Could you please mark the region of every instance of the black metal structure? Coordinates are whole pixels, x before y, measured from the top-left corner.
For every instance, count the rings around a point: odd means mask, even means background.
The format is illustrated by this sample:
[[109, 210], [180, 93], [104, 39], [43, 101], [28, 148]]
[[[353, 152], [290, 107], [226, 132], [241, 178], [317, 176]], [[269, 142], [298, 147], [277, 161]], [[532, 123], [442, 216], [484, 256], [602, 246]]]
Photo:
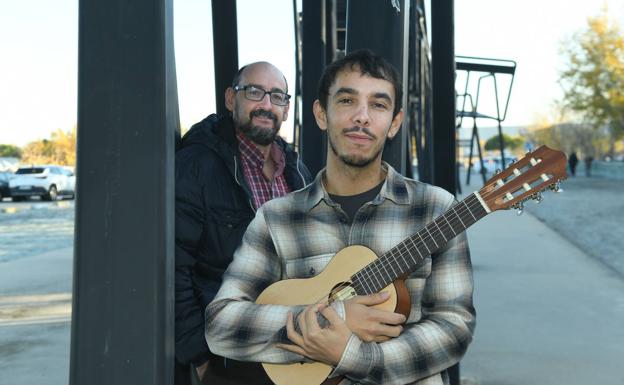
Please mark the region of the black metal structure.
[[[511, 60], [506, 60], [476, 57], [457, 56], [457, 71], [464, 71], [466, 75], [463, 92], [456, 95], [462, 102], [462, 106], [457, 112], [457, 128], [461, 127], [463, 122], [463, 118], [472, 118], [473, 123], [471, 137], [468, 145], [469, 149], [469, 164], [466, 177], [466, 184], [470, 184], [470, 179], [472, 167], [472, 161], [474, 145], [476, 144], [483, 183], [485, 183], [487, 178], [484, 165], [478, 130], [477, 119], [489, 119], [497, 122], [499, 142], [499, 146], [501, 157], [501, 170], [506, 167], [505, 161], [504, 144], [502, 129], [502, 122], [506, 119], [516, 68], [516, 62]], [[489, 115], [479, 112], [479, 103], [481, 92], [481, 85], [484, 80], [491, 80], [493, 85], [496, 115]], [[502, 113], [500, 107], [497, 75], [506, 75], [512, 77], [505, 100], [505, 105]], [[476, 85], [475, 96], [469, 91], [470, 77], [472, 73], [481, 73]]]
[[232, 80], [238, 69], [238, 42], [236, 0], [221, 1], [215, 0], [212, 4], [213, 45], [214, 49], [215, 85], [215, 97], [217, 109], [217, 113], [224, 115], [227, 111], [225, 107], [224, 93], [227, 87], [231, 85]]
[[433, 96], [433, 159], [434, 165], [433, 184], [441, 187], [454, 194], [457, 188], [455, 128], [455, 70], [454, 37], [454, 16], [453, 12], [454, 6], [453, 0], [437, 0], [431, 2], [432, 34], [432, 64]]
[[413, 170], [413, 176], [421, 181], [428, 183], [433, 183], [433, 176], [432, 115], [432, 94], [430, 52], [424, 6], [422, 1], [413, 1], [410, 10], [410, 22], [408, 59], [407, 98], [405, 124], [409, 131], [410, 158], [417, 161], [417, 170]]
[[[367, 48], [383, 56], [397, 68], [403, 79], [407, 79], [407, 49], [409, 29], [410, 1], [401, 0], [397, 1], [399, 10], [389, 1], [367, 0], [347, 0], [347, 16], [346, 49], [347, 53], [362, 48]], [[404, 126], [395, 137], [387, 142], [383, 154], [383, 158], [398, 171], [405, 175], [411, 175], [411, 170], [409, 156], [409, 149], [408, 130]], [[403, 105], [406, 106], [407, 94], [407, 83], [403, 81]], [[370, 22], [373, 17], [376, 22]]]
[[109, 1], [80, 0], [79, 32], [77, 189], [70, 381], [72, 385], [88, 385], [172, 384], [173, 344], [174, 200], [173, 181], [174, 139], [179, 124], [173, 43], [172, 0], [162, 2], [113, 0]]
[[302, 160], [314, 175], [324, 167], [326, 156], [326, 134], [318, 128], [311, 108], [316, 98], [318, 81], [327, 63], [326, 55], [327, 51], [326, 36], [326, 1], [310, 0], [303, 0], [302, 37], [302, 73], [301, 89], [302, 97], [302, 123], [299, 133], [299, 143]]

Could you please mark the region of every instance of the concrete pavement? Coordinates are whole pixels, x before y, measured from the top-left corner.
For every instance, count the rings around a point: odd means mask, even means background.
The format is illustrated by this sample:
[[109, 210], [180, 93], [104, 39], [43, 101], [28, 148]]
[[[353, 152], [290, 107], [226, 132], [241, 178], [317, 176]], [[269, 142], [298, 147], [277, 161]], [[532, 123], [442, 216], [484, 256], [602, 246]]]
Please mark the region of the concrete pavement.
[[461, 372], [466, 384], [499, 385], [624, 384], [624, 282], [620, 275], [588, 255], [531, 215], [518, 216], [512, 211], [492, 213], [468, 230], [475, 275], [475, 304], [477, 311], [477, 327], [474, 340], [461, 364]]
[[59, 385], [68, 384], [72, 272], [73, 247], [66, 247], [61, 249], [0, 263], [0, 385], [34, 384], [47, 385]]

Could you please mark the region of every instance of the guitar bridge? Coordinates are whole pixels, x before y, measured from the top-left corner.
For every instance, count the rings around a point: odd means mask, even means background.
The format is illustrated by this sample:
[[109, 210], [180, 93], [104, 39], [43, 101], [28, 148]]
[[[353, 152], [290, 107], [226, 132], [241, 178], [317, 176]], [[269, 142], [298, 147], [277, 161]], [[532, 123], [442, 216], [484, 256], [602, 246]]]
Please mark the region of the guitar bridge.
[[330, 293], [328, 300], [329, 304], [335, 301], [344, 301], [357, 296], [357, 292], [351, 284], [351, 282], [342, 282], [333, 287]]

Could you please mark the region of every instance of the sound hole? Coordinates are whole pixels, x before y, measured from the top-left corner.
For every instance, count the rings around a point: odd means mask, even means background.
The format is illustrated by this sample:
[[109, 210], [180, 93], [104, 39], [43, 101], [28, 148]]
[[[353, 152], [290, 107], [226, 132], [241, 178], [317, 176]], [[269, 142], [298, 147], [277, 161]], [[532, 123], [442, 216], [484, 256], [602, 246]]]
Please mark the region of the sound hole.
[[335, 301], [340, 300], [344, 301], [356, 296], [357, 294], [351, 283], [352, 282], [340, 282], [333, 287], [330, 293], [329, 298], [329, 302], [330, 304]]

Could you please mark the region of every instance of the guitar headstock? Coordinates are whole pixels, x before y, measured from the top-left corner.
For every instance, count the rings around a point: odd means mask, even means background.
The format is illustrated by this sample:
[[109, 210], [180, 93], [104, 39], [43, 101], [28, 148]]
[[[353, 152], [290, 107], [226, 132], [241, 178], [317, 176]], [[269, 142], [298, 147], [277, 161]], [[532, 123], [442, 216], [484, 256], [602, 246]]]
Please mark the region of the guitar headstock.
[[551, 149], [546, 146], [542, 146], [537, 149], [528, 153], [522, 158], [488, 180], [485, 185], [478, 192], [491, 211], [521, 207], [524, 201], [531, 199], [541, 200], [541, 193], [547, 189], [558, 190], [559, 182], [567, 177], [566, 170], [567, 161], [564, 152]]

